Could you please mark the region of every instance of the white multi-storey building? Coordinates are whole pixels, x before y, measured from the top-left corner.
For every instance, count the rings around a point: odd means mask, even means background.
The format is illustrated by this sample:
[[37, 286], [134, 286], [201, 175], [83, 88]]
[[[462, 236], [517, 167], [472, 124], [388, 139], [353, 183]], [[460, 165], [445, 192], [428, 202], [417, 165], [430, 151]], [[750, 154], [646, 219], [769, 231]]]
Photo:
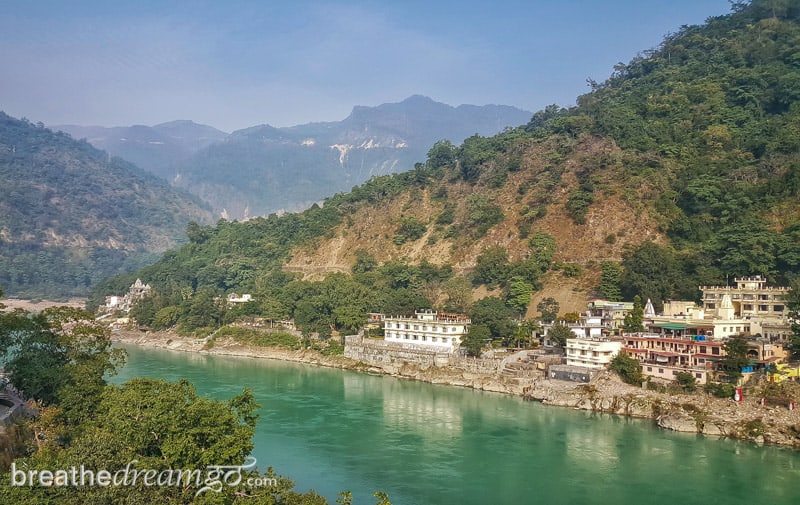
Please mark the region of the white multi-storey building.
[[414, 317], [390, 316], [383, 317], [385, 341], [438, 351], [453, 353], [460, 345], [462, 337], [467, 333], [471, 322], [467, 315], [444, 313], [433, 311], [416, 311]]
[[622, 341], [618, 340], [601, 337], [593, 338], [582, 337], [567, 339], [565, 347], [566, 359], [566, 364], [569, 365], [597, 369], [605, 368], [622, 347]]

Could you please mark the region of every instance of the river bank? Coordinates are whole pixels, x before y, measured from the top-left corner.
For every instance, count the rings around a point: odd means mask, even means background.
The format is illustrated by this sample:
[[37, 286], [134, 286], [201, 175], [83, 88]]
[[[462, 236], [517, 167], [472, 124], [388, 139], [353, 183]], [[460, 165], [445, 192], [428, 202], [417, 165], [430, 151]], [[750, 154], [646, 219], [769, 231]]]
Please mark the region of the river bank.
[[608, 372], [599, 373], [588, 385], [536, 377], [507, 377], [500, 374], [475, 373], [449, 367], [424, 366], [390, 363], [369, 364], [337, 355], [328, 356], [314, 350], [294, 350], [243, 345], [231, 339], [216, 339], [211, 347], [204, 340], [163, 332], [118, 331], [112, 333], [112, 341], [146, 347], [220, 355], [265, 358], [386, 375], [436, 384], [457, 386], [519, 396], [549, 405], [601, 412], [654, 420], [663, 429], [748, 440], [758, 443], [800, 448], [800, 410], [789, 411], [784, 405], [761, 407], [755, 398], [748, 398], [743, 402], [717, 398], [703, 393], [672, 395], [645, 390], [622, 383], [615, 374]]

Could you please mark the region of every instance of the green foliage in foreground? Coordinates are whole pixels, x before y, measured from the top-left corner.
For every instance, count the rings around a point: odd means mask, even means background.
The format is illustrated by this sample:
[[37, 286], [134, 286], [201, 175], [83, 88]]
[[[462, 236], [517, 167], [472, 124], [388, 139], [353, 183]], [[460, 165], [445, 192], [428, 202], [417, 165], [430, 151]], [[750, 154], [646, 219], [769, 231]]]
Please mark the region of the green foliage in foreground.
[[[243, 468], [240, 482], [197, 493], [207, 482], [209, 466], [242, 466], [253, 449], [252, 438], [256, 424], [258, 407], [249, 389], [225, 402], [199, 396], [192, 384], [185, 380], [174, 382], [156, 379], [133, 379], [119, 386], [105, 385], [103, 376], [116, 369], [121, 357], [110, 349], [110, 343], [102, 327], [95, 325], [89, 314], [71, 309], [57, 308], [36, 316], [21, 312], [0, 315], [0, 349], [8, 360], [11, 383], [38, 402], [37, 416], [22, 419], [0, 436], [0, 495], [5, 503], [36, 505], [43, 503], [82, 505], [86, 503], [167, 504], [265, 504], [326, 505], [328, 501], [313, 491], [297, 493], [291, 480], [277, 476], [270, 467], [263, 475], [253, 468]], [[146, 485], [143, 472], [131, 486], [86, 486], [37, 485], [11, 486], [11, 466], [30, 479], [30, 472], [55, 472], [72, 468], [111, 472], [112, 476], [125, 469], [160, 472], [178, 470], [167, 485]], [[270, 479], [267, 485], [257, 487], [246, 485], [251, 478]], [[352, 504], [352, 494], [344, 491], [337, 503]], [[377, 491], [375, 495], [381, 505], [389, 505], [388, 496]], [[24, 362], [30, 370], [22, 370], [18, 362]], [[54, 359], [45, 359], [48, 352], [53, 353]], [[200, 471], [193, 477], [188, 472]]]

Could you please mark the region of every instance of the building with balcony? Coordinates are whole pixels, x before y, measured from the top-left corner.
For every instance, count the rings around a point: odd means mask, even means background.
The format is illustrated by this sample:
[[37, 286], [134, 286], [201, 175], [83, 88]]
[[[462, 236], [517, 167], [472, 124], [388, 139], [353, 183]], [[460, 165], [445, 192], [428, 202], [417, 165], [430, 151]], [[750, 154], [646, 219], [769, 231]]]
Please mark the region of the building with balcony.
[[[717, 313], [732, 320], [742, 321], [742, 331], [753, 334], [759, 334], [773, 341], [787, 341], [791, 335], [791, 326], [786, 305], [787, 296], [791, 288], [783, 287], [767, 286], [767, 280], [760, 276], [735, 278], [735, 286], [699, 286], [702, 293], [703, 307], [707, 313]], [[749, 330], [743, 330], [746, 325]]]
[[383, 317], [384, 329], [384, 338], [386, 342], [412, 346], [416, 348], [427, 348], [431, 350], [452, 353], [460, 346], [461, 340], [468, 331], [471, 321], [467, 315], [430, 311], [416, 311], [414, 317], [392, 316]]
[[575, 366], [596, 369], [601, 369], [607, 366], [622, 347], [622, 341], [618, 339], [612, 339], [604, 337], [577, 337], [568, 339], [565, 346], [566, 362], [567, 366]]

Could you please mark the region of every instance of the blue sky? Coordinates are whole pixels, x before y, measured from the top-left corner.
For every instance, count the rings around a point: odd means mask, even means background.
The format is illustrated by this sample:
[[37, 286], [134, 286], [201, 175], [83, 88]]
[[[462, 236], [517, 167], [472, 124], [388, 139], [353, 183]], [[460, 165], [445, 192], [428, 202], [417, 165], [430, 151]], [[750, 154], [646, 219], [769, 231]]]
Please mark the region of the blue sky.
[[153, 124], [176, 119], [190, 119], [228, 131], [265, 123], [277, 126], [344, 119], [354, 105], [376, 105], [400, 100], [418, 93], [449, 104], [507, 104], [534, 111], [548, 104], [573, 105], [577, 96], [587, 91], [586, 79], [605, 80], [617, 62], [627, 62], [639, 52], [657, 46], [665, 34], [729, 11], [728, 0], [545, 0], [483, 2], [471, 1], [345, 1], [339, 2], [271, 1], [72, 1], [0, 0], [0, 111], [48, 124], [118, 125]]

